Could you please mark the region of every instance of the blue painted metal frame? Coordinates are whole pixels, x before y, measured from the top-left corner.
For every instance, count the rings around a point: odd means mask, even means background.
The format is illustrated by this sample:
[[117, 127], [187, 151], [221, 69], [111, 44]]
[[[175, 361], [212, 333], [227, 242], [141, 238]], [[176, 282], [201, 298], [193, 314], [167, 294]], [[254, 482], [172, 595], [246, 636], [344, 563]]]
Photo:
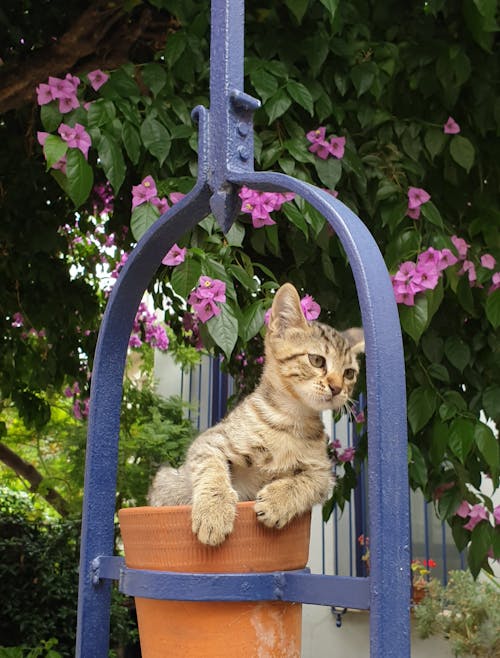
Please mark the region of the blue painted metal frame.
[[[369, 446], [369, 477], [371, 564], [371, 578], [340, 580], [336, 577], [303, 573], [255, 575], [255, 584], [277, 599], [276, 579], [283, 581], [290, 600], [332, 605], [370, 608], [370, 655], [374, 658], [409, 658], [410, 566], [405, 384], [403, 350], [397, 310], [386, 266], [374, 240], [360, 219], [338, 200], [314, 186], [279, 173], [253, 171], [253, 137], [252, 114], [260, 103], [243, 92], [243, 50], [244, 0], [212, 0], [210, 108], [196, 107], [192, 115], [199, 123], [199, 177], [193, 190], [155, 223], [137, 244], [116, 282], [103, 319], [94, 361], [90, 405], [83, 512], [76, 657], [81, 658], [106, 658], [109, 644], [110, 579], [119, 575], [113, 560], [115, 499], [122, 383], [128, 342], [136, 309], [165, 252], [211, 211], [225, 232], [230, 228], [238, 209], [237, 189], [243, 185], [262, 190], [289, 191], [298, 194], [325, 216], [343, 245], [352, 268], [360, 304], [366, 343], [367, 399]], [[147, 590], [159, 587], [163, 595], [175, 599], [188, 585], [195, 598], [202, 601], [213, 588], [213, 575], [141, 573], [119, 567], [123, 587], [128, 591], [131, 582], [147, 582]], [[242, 596], [242, 575], [217, 575], [217, 596], [233, 601]]]

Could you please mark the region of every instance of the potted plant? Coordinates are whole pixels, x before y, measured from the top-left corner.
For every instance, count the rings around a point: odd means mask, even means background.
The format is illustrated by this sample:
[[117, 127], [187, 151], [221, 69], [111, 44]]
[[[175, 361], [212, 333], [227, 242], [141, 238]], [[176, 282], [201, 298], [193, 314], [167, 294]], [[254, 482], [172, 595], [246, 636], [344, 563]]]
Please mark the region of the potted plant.
[[433, 559], [414, 559], [411, 563], [412, 589], [412, 602], [415, 604], [419, 603], [425, 596], [427, 591], [430, 580], [430, 569], [435, 568], [437, 565]]
[[451, 571], [448, 583], [444, 586], [436, 579], [431, 579], [427, 584], [425, 597], [414, 608], [418, 633], [424, 638], [438, 634], [448, 639], [456, 656], [474, 656], [486, 658], [497, 658], [500, 654], [500, 585], [494, 577], [486, 576], [489, 580], [474, 580], [469, 571]]

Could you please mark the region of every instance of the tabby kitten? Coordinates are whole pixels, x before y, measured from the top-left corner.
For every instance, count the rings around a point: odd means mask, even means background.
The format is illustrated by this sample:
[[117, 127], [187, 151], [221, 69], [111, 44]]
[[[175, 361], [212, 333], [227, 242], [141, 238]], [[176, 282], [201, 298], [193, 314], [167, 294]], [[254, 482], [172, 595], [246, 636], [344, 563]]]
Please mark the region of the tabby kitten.
[[192, 504], [192, 529], [202, 544], [219, 545], [232, 532], [237, 501], [255, 500], [255, 510], [258, 520], [268, 527], [282, 528], [294, 517], [311, 509], [313, 505], [327, 499], [334, 484], [330, 460], [327, 455], [327, 440], [320, 412], [328, 409], [339, 410], [349, 403], [359, 370], [357, 356], [365, 349], [362, 329], [351, 329], [341, 333], [322, 323], [306, 321], [301, 308], [299, 296], [293, 285], [286, 283], [275, 294], [265, 341], [265, 365], [259, 386], [218, 424], [199, 435], [190, 446], [185, 463], [178, 470], [163, 465], [155, 476], [148, 494], [149, 504], [154, 506]]

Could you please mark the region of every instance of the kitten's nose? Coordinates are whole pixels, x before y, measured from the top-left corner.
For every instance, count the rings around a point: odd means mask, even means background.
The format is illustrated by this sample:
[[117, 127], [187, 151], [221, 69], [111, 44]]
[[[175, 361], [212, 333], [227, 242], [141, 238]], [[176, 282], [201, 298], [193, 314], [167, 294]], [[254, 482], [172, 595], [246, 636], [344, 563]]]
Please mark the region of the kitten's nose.
[[340, 386], [338, 386], [330, 384], [329, 387], [333, 396], [334, 396], [338, 395], [341, 391], [342, 390]]

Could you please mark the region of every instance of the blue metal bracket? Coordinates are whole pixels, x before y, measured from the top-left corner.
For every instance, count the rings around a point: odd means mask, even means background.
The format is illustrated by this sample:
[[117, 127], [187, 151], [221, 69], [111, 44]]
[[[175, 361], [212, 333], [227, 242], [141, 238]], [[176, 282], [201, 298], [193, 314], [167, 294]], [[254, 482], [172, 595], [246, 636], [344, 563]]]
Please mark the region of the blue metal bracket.
[[[199, 156], [198, 179], [191, 192], [153, 224], [132, 252], [112, 291], [100, 330], [94, 362], [91, 391], [83, 511], [76, 658], [106, 658], [108, 654], [111, 581], [118, 578], [129, 594], [135, 586], [148, 595], [158, 588], [171, 599], [188, 586], [198, 601], [208, 590], [235, 601], [251, 583], [273, 598], [279, 590], [289, 600], [341, 607], [370, 608], [370, 654], [372, 658], [410, 658], [409, 608], [410, 604], [409, 494], [408, 489], [405, 385], [403, 349], [398, 314], [388, 273], [376, 242], [360, 219], [338, 200], [314, 186], [279, 173], [253, 171], [253, 113], [260, 103], [243, 92], [243, 50], [244, 0], [212, 0], [211, 17], [210, 110], [198, 106], [192, 113], [199, 125]], [[369, 451], [368, 466], [370, 558], [370, 579], [345, 578], [304, 573], [197, 575], [131, 571], [113, 557], [115, 500], [122, 383], [128, 344], [134, 317], [144, 292], [168, 248], [212, 211], [223, 230], [227, 233], [238, 211], [238, 189], [243, 185], [262, 190], [289, 191], [300, 195], [326, 218], [345, 249], [355, 280], [365, 330]]]

